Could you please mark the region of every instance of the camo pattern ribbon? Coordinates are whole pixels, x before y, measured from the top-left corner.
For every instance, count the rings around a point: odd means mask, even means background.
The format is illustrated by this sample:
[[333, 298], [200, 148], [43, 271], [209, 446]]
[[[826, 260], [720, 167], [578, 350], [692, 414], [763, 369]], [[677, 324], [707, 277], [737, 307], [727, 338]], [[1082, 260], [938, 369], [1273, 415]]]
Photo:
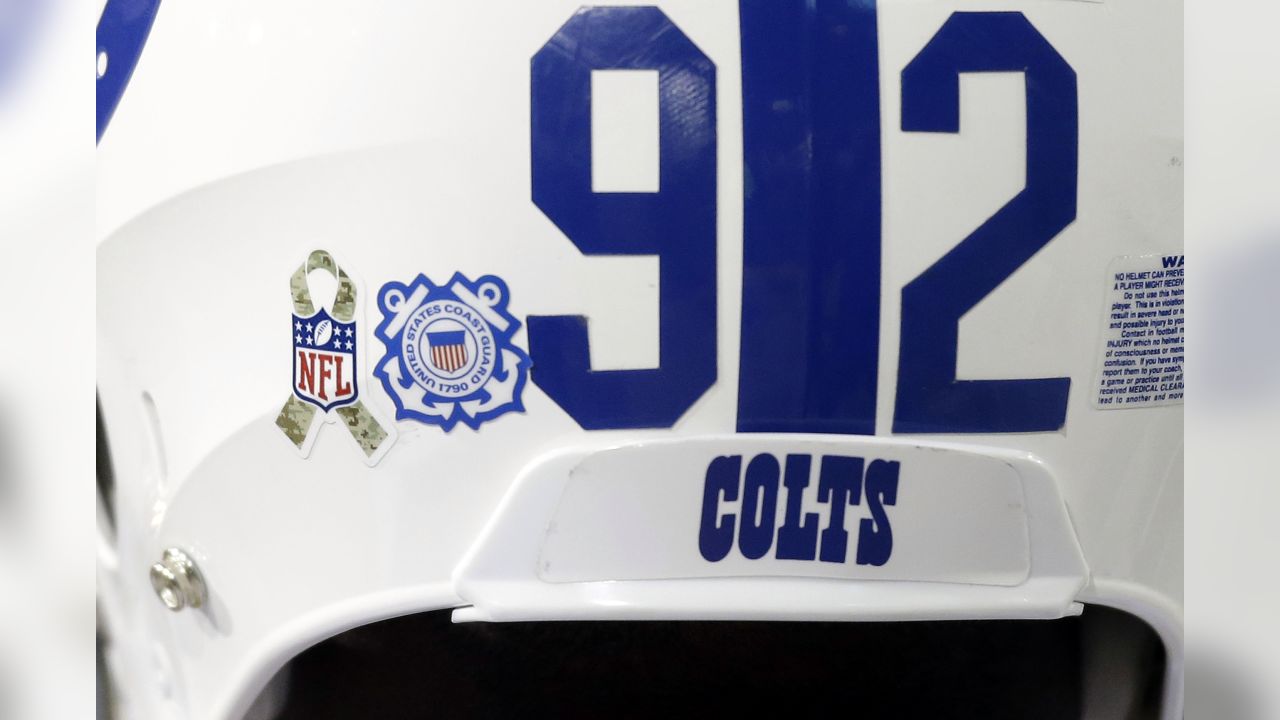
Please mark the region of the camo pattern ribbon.
[[[325, 269], [338, 280], [338, 286], [331, 313], [335, 320], [345, 323], [352, 322], [356, 308], [356, 289], [354, 283], [326, 250], [315, 250], [291, 277], [290, 285], [295, 313], [303, 317], [313, 315], [316, 311], [310, 295], [307, 277], [315, 269]], [[361, 400], [335, 410], [366, 455], [371, 457], [388, 436], [387, 432], [364, 406]], [[319, 409], [291, 394], [276, 419], [276, 424], [297, 447], [301, 450]]]

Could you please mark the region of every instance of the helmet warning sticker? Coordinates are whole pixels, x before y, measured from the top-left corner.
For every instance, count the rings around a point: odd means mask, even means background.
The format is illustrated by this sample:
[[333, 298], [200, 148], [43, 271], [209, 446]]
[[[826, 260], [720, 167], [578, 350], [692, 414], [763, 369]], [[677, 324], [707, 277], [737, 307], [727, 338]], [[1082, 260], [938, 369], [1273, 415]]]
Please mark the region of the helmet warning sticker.
[[1109, 266], [1107, 298], [1097, 379], [1096, 407], [1100, 409], [1138, 408], [1182, 403], [1184, 389], [1185, 324], [1184, 303], [1184, 256], [1180, 254], [1120, 256]]

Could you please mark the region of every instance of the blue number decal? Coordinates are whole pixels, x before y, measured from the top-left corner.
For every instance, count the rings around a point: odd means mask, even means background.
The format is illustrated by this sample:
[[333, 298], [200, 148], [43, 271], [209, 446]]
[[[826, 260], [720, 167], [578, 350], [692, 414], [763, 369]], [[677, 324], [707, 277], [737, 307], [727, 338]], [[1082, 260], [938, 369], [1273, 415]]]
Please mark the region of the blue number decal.
[[738, 423], [739, 432], [802, 432], [874, 434], [879, 331], [881, 196], [878, 55], [875, 2], [741, 0], [744, 161], [744, 260]]
[[[660, 271], [660, 367], [656, 369], [592, 371], [585, 316], [530, 316], [528, 326], [533, 381], [586, 429], [670, 427], [716, 380], [716, 145], [715, 66], [659, 9], [649, 7], [581, 8], [532, 59], [532, 200], [585, 255], [658, 255]], [[591, 71], [608, 69], [655, 70], [659, 72], [660, 190], [655, 193], [593, 193], [591, 182]]]
[[1059, 430], [1064, 423], [1070, 379], [958, 380], [955, 374], [960, 319], [1076, 218], [1078, 121], [1076, 73], [1021, 13], [955, 13], [902, 73], [902, 129], [907, 132], [959, 132], [959, 74], [969, 72], [1025, 72], [1027, 129], [1026, 186], [1017, 196], [904, 289], [894, 433], [1026, 432]]

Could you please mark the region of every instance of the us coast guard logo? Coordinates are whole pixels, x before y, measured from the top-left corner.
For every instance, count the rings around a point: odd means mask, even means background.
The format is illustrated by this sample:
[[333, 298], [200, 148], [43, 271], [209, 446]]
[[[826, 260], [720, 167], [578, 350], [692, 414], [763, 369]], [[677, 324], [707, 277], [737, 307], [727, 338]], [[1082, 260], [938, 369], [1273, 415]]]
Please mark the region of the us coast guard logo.
[[[360, 400], [358, 365], [360, 339], [356, 319], [356, 285], [325, 250], [315, 250], [292, 275], [290, 283], [294, 311], [291, 317], [292, 362], [293, 366], [292, 393], [277, 417], [276, 424], [304, 457], [308, 455], [321, 426], [339, 420], [364, 453], [367, 464], [373, 465], [390, 446], [391, 436]], [[307, 276], [316, 269], [326, 271], [337, 280], [337, 288], [329, 309], [316, 306], [312, 299]]]
[[506, 309], [509, 295], [505, 282], [494, 276], [484, 276], [473, 282], [458, 272], [444, 285], [437, 286], [421, 274], [409, 286], [392, 281], [381, 288], [378, 301], [385, 319], [375, 332], [388, 349], [374, 372], [397, 406], [396, 419], [414, 419], [450, 430], [460, 422], [476, 430], [484, 423], [511, 411], [523, 412], [521, 396], [532, 360], [510, 340], [521, 325]]

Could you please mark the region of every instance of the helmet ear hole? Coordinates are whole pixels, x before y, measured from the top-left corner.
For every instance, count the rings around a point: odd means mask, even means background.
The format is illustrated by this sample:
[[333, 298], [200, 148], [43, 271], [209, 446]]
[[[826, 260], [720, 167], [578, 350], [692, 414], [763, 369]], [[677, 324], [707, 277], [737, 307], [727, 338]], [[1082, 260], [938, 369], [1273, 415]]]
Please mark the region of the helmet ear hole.
[[96, 403], [96, 482], [101, 521], [100, 532], [114, 543], [116, 524], [115, 477], [110, 448], [102, 412], [100, 398]]

